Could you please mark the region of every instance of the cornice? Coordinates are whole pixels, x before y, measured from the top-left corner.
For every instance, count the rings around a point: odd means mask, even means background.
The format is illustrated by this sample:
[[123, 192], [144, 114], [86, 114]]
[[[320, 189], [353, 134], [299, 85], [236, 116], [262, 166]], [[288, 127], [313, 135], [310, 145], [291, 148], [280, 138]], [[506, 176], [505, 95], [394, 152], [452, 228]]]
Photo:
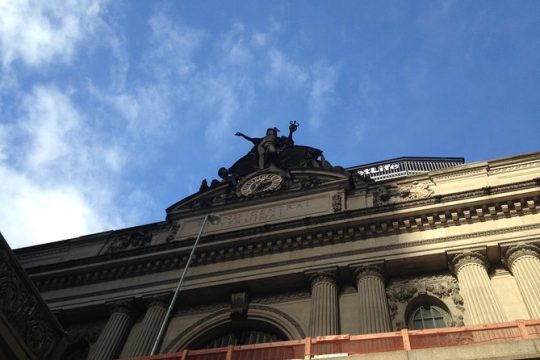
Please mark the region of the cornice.
[[[326, 224], [332, 220], [342, 220], [345, 215], [350, 219], [355, 214], [367, 213], [355, 210], [292, 222], [303, 229], [301, 233], [280, 234], [257, 238], [254, 233], [262, 232], [251, 229], [234, 232], [247, 238], [219, 243], [225, 236], [235, 239], [234, 234], [230, 233], [205, 237], [199, 250], [192, 262], [193, 266], [281, 252], [378, 237], [454, 226], [462, 224], [496, 220], [500, 218], [519, 216], [537, 212], [538, 195], [523, 198], [521, 194], [519, 199], [491, 203], [475, 204], [474, 208], [463, 204], [459, 207], [443, 210], [431, 209], [421, 214], [382, 219], [360, 219], [355, 223], [342, 223], [321, 229], [321, 224]], [[73, 261], [52, 266], [29, 269], [30, 274], [34, 272], [33, 279], [42, 291], [104, 281], [179, 268], [184, 265], [192, 242], [182, 241], [153, 246], [140, 250], [108, 255], [103, 260], [99, 257], [82, 261]], [[281, 228], [282, 224], [263, 226], [267, 233]], [[61, 270], [56, 275], [54, 270]], [[304, 230], [310, 225], [312, 229]], [[478, 190], [485, 194], [486, 190]]]
[[489, 174], [494, 174], [510, 172], [529, 168], [534, 167], [540, 167], [540, 160], [536, 160], [536, 161], [525, 162], [520, 164], [500, 165], [498, 166], [496, 165], [489, 169]]
[[[507, 199], [496, 202], [486, 202], [479, 205], [477, 200], [474, 207], [469, 207], [465, 204], [442, 211], [427, 210], [423, 213], [413, 217], [405, 215], [394, 219], [374, 220], [358, 220], [358, 229], [351, 232], [351, 228], [343, 228], [352, 235], [373, 236], [385, 235], [387, 230], [394, 231], [403, 230], [407, 232], [440, 226], [444, 227], [459, 223], [470, 223], [476, 221], [494, 220], [502, 216], [506, 217], [513, 216], [522, 211], [536, 213], [538, 206], [540, 190], [538, 194], [530, 195], [525, 198], [521, 197], [515, 201]], [[349, 220], [353, 218], [366, 217], [389, 212], [402, 211], [422, 206], [439, 205], [469, 198], [476, 198], [488, 195], [494, 195], [510, 191], [521, 190], [540, 186], [535, 180], [506, 185], [472, 190], [472, 191], [433, 196], [429, 198], [360, 209], [338, 212], [331, 214], [272, 224], [213, 235], [203, 236], [203, 243], [212, 245], [232, 239], [251, 238], [272, 232], [283, 231], [300, 227], [315, 227], [324, 223]], [[53, 264], [29, 268], [25, 268], [29, 274], [40, 273], [57, 269], [93, 264], [105, 260], [109, 261], [165, 251], [178, 251], [179, 247], [185, 244], [189, 244], [190, 239], [186, 239], [179, 242], [163, 243], [140, 249], [131, 249], [111, 254], [104, 254], [101, 259], [97, 257], [91, 257]], [[149, 225], [158, 226], [165, 232], [176, 224], [162, 222]], [[322, 234], [312, 231], [313, 237], [320, 239]], [[294, 243], [291, 247], [298, 247]], [[292, 243], [287, 238], [287, 243]], [[144, 226], [131, 228], [136, 229]]]
[[458, 166], [446, 169], [442, 169], [434, 173], [430, 177], [433, 179], [438, 181], [474, 175], [487, 174], [488, 166], [489, 165], [485, 162], [481, 163], [478, 163], [459, 165]]
[[[442, 237], [412, 242], [388, 244], [374, 248], [360, 248], [356, 250], [347, 252], [346, 255], [360, 256], [375, 251], [393, 251], [398, 250], [402, 251], [412, 247], [423, 247], [431, 245], [463, 240], [470, 239], [481, 239], [491, 236], [507, 234], [512, 232], [536, 230], [540, 229], [540, 224], [532, 224], [534, 225], [519, 226], [501, 229], [485, 231], [470, 233], [448, 237]], [[319, 255], [303, 259], [304, 263], [311, 263], [317, 260], [327, 260], [344, 254], [332, 254]], [[255, 271], [263, 269], [268, 269], [268, 264], [259, 264], [250, 266], [242, 267], [241, 271]], [[153, 272], [157, 272], [159, 269], [146, 267], [150, 271], [131, 274], [119, 274], [119, 277], [138, 276]], [[286, 266], [295, 263], [294, 259], [273, 263], [272, 267]], [[203, 274], [190, 276], [190, 281], [197, 281], [209, 276], [212, 276], [216, 274]], [[239, 269], [229, 269], [219, 272], [220, 275], [234, 275]], [[71, 296], [55, 298], [55, 301], [65, 301], [74, 299], [78, 296]], [[122, 291], [139, 289], [141, 285], [124, 287], [123, 286]], [[97, 296], [109, 294], [111, 290], [104, 290], [93, 293]], [[169, 280], [164, 280], [159, 284], [166, 284]], [[104, 281], [113, 279], [105, 279]], [[97, 280], [91, 282], [98, 282]]]

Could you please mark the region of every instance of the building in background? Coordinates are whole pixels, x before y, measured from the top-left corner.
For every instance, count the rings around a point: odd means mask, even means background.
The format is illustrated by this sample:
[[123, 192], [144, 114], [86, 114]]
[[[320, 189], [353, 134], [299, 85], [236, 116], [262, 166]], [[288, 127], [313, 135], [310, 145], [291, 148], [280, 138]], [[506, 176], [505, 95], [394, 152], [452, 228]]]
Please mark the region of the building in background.
[[[540, 153], [465, 164], [462, 158], [402, 158], [346, 169], [330, 164], [318, 149], [293, 144], [293, 124], [289, 137], [276, 137], [271, 128], [263, 139], [246, 137], [254, 147], [234, 165], [219, 170], [221, 179], [202, 183], [200, 191], [172, 205], [161, 222], [85, 236], [16, 250], [16, 256], [67, 333], [52, 356], [63, 359], [111, 359], [149, 355], [180, 275], [205, 217], [212, 214], [218, 221], [207, 223], [158, 353], [177, 353], [187, 349], [207, 349], [200, 353], [187, 351], [169, 358], [204, 359], [226, 359], [303, 358], [307, 355], [380, 353], [380, 357], [396, 358], [398, 350], [413, 352], [420, 358], [435, 356], [427, 348], [434, 347], [438, 358], [455, 358], [460, 351], [476, 358], [489, 358], [494, 354], [511, 357], [539, 356], [540, 321], [530, 320], [540, 318]], [[447, 337], [432, 341], [434, 334], [411, 329], [447, 328]], [[367, 335], [363, 337], [343, 337], [297, 342], [291, 341], [338, 334]], [[281, 347], [241, 347], [248, 344], [272, 343], [290, 341]], [[478, 330], [474, 325], [500, 324]]]

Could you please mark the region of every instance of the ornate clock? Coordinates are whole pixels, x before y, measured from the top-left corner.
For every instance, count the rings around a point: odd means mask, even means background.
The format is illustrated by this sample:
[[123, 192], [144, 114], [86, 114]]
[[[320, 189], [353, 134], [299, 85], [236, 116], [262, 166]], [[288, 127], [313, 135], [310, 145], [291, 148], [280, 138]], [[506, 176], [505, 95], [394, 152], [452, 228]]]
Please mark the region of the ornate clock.
[[240, 189], [240, 193], [245, 196], [253, 195], [255, 194], [277, 190], [283, 183], [283, 177], [277, 174], [273, 173], [266, 173], [262, 174], [256, 175], [247, 180], [241, 185]]

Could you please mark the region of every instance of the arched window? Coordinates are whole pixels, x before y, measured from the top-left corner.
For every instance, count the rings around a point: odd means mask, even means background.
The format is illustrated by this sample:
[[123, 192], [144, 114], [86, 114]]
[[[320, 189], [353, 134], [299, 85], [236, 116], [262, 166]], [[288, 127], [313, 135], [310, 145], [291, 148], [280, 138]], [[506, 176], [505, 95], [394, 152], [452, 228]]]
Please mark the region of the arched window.
[[410, 329], [421, 329], [442, 328], [449, 327], [453, 325], [452, 317], [448, 312], [441, 307], [431, 304], [422, 304], [411, 311], [408, 321], [408, 325]]
[[243, 345], [265, 343], [286, 340], [277, 334], [266, 331], [262, 331], [259, 329], [238, 329], [236, 330], [231, 330], [208, 341], [201, 347], [206, 348], [213, 348], [224, 347], [230, 345]]
[[245, 321], [234, 321], [209, 330], [204, 334], [189, 345], [188, 348], [192, 349], [225, 347], [229, 345], [241, 345], [265, 343], [288, 340], [288, 338], [277, 329], [269, 324], [257, 321], [243, 320]]

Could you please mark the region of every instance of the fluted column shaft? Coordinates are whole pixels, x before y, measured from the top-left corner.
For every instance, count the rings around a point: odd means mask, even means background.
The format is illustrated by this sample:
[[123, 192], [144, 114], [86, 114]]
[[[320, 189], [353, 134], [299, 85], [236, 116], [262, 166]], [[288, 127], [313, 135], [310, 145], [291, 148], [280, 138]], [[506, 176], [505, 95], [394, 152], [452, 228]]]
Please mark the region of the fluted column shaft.
[[311, 289], [311, 304], [310, 327], [310, 336], [319, 336], [339, 334], [339, 321], [338, 288], [337, 282], [335, 276], [330, 273], [321, 272], [310, 275]]
[[360, 333], [365, 334], [387, 332], [392, 331], [391, 321], [389, 313], [385, 287], [385, 280], [382, 265], [371, 265], [367, 266], [360, 266], [355, 269], [355, 275], [358, 289], [359, 309], [359, 315]]
[[115, 358], [121, 351], [134, 320], [134, 314], [133, 309], [131, 306], [124, 304], [120, 304], [112, 307], [110, 316], [96, 343], [92, 347], [88, 356], [87, 360], [107, 360]]
[[127, 349], [126, 356], [133, 357], [149, 355], [151, 351], [164, 318], [166, 314], [168, 305], [167, 298], [159, 298], [151, 301], [148, 305], [146, 313], [140, 325], [136, 330], [130, 349]]
[[463, 252], [455, 255], [451, 256], [450, 267], [454, 272], [458, 279], [461, 294], [464, 298], [465, 306], [470, 316], [471, 324], [483, 324], [503, 322], [507, 321], [506, 317], [499, 302], [493, 290], [487, 271], [488, 266], [486, 258], [479, 252]]
[[519, 244], [509, 247], [505, 254], [504, 262], [513, 275], [523, 298], [528, 311], [532, 319], [536, 319], [540, 318], [540, 247], [532, 244]]

